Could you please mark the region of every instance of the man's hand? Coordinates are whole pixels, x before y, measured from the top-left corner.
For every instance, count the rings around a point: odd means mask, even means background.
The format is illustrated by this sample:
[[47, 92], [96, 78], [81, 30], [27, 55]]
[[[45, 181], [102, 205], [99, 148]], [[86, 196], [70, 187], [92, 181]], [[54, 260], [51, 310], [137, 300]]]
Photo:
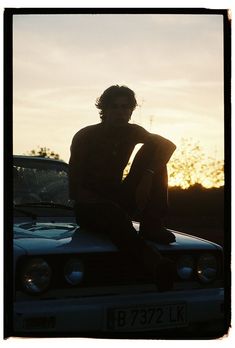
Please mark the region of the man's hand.
[[150, 198], [150, 194], [152, 186], [152, 181], [154, 173], [150, 171], [146, 171], [146, 172], [143, 176], [136, 190], [136, 204], [140, 212], [143, 211], [147, 204]]

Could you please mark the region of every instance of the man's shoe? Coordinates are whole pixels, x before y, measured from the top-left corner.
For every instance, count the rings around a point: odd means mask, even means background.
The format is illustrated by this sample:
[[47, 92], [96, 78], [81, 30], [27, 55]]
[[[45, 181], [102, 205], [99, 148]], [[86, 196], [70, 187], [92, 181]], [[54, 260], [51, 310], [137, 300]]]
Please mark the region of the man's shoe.
[[142, 239], [148, 240], [161, 244], [170, 244], [176, 241], [176, 238], [174, 234], [166, 228], [162, 226], [160, 227], [155, 227], [141, 228], [141, 224], [140, 226], [140, 235], [144, 238]]
[[160, 229], [153, 232], [155, 233], [150, 233], [145, 236], [144, 238], [157, 243], [162, 244], [170, 244], [176, 241], [176, 238], [174, 234], [170, 231], [164, 227], [163, 227]]

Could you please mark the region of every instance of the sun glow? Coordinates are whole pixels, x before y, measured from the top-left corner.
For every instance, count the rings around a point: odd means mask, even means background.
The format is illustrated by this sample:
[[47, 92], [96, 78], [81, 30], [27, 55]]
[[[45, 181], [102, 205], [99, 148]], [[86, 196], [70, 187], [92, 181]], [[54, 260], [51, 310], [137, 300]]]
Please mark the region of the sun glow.
[[208, 189], [213, 188], [220, 188], [218, 187], [224, 186], [224, 180], [221, 172], [221, 177], [218, 181], [218, 177], [201, 177], [200, 180], [196, 181], [192, 181], [191, 183], [185, 180], [182, 175], [174, 173], [173, 173], [169, 179], [169, 186], [172, 187], [179, 187], [183, 189], [187, 189], [191, 186], [195, 185], [196, 184], [201, 184], [203, 187]]

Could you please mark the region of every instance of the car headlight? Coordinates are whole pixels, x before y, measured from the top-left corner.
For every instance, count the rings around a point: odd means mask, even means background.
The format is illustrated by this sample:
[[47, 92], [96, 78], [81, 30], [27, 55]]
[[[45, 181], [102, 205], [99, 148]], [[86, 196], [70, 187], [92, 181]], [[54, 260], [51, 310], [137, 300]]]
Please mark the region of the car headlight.
[[76, 285], [80, 284], [83, 280], [84, 274], [84, 267], [82, 261], [76, 258], [71, 258], [66, 264], [64, 268], [64, 275], [67, 282], [71, 285]]
[[188, 255], [181, 256], [177, 264], [177, 272], [180, 278], [184, 280], [186, 280], [190, 279], [193, 274], [194, 268], [194, 260], [192, 256]]
[[208, 254], [204, 254], [200, 256], [197, 263], [197, 274], [200, 280], [205, 283], [209, 283], [213, 281], [216, 277], [218, 269], [217, 261], [214, 255]]
[[30, 293], [38, 293], [42, 292], [48, 288], [50, 283], [51, 277], [52, 272], [50, 267], [46, 261], [44, 259], [40, 258], [33, 258], [25, 265], [22, 271], [22, 278], [21, 276], [22, 283], [24, 290], [25, 290]]

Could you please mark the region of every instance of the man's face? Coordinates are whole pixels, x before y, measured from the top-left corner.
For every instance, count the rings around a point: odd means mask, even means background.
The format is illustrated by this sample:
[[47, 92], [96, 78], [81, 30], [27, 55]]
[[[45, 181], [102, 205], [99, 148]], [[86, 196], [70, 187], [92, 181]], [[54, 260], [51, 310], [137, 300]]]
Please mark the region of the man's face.
[[116, 127], [124, 125], [128, 123], [131, 117], [133, 110], [129, 105], [128, 100], [128, 98], [124, 96], [120, 96], [115, 98], [107, 109], [104, 110], [105, 118], [105, 123], [109, 126]]

